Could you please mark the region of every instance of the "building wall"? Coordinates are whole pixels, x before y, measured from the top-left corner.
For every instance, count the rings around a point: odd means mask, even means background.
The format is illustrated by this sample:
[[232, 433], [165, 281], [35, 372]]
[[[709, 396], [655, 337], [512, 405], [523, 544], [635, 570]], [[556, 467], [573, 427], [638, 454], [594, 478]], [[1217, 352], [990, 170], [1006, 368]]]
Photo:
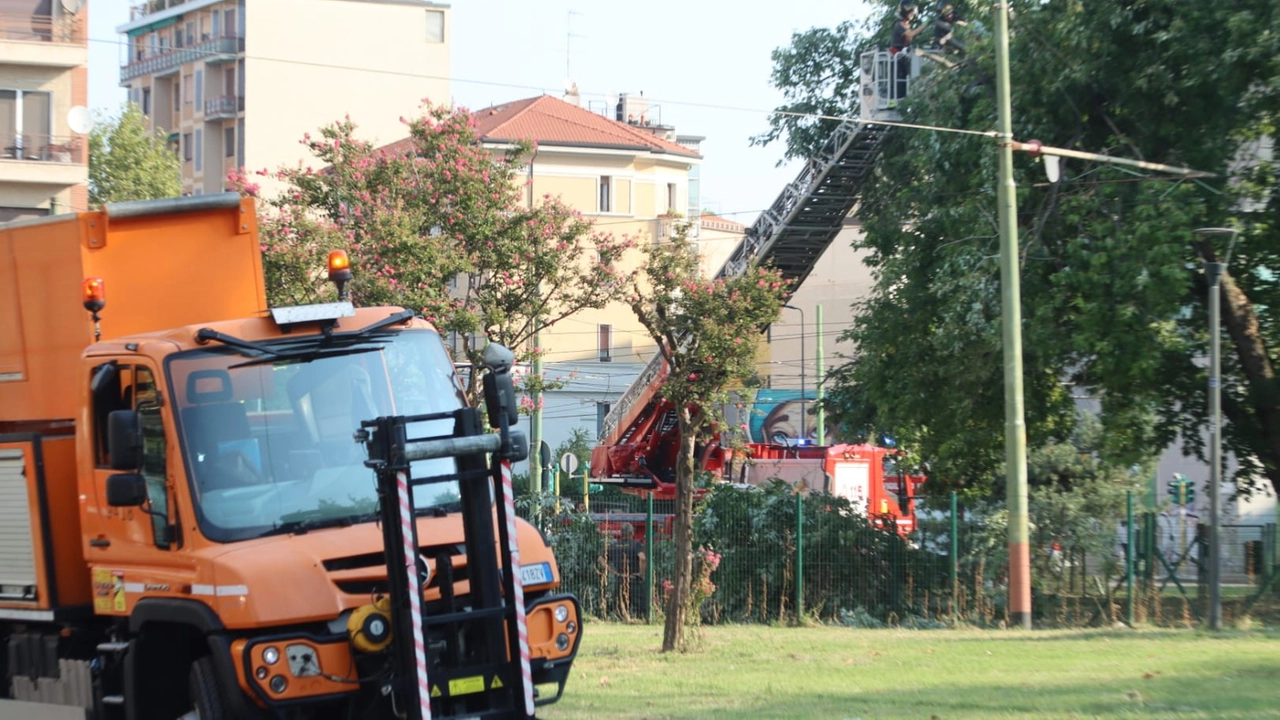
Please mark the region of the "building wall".
[[[316, 162], [300, 142], [305, 135], [350, 115], [362, 138], [386, 143], [404, 136], [403, 118], [418, 114], [423, 99], [448, 102], [450, 18], [448, 8], [425, 2], [364, 0], [196, 0], [138, 19], [121, 28], [126, 31], [156, 17], [158, 26], [130, 36], [126, 65], [160, 61], [156, 71], [123, 81], [131, 100], [147, 109], [153, 125], [168, 132], [182, 161], [184, 190], [192, 195], [223, 191], [228, 172], [242, 166], [250, 172]], [[183, 55], [181, 50], [221, 39], [243, 41], [217, 47], [236, 51], [227, 55], [200, 51]], [[253, 177], [267, 194], [280, 189], [271, 179]], [[437, 38], [428, 38], [429, 18], [442, 19]], [[165, 58], [191, 58], [185, 62], [163, 62]]]
[[6, 10], [0, 14], [0, 90], [49, 93], [48, 123], [34, 128], [23, 122], [21, 143], [17, 138], [17, 93], [4, 110], [14, 113], [0, 120], [0, 220], [87, 209], [87, 135], [74, 134], [67, 123], [70, 108], [87, 104], [87, 46], [85, 36], [88, 20], [88, 6], [71, 15], [57, 3], [20, 2], [5, 4]]
[[[643, 243], [663, 240], [670, 231], [671, 222], [657, 217], [667, 210], [667, 183], [676, 184], [677, 212], [687, 214], [689, 168], [699, 160], [674, 156], [654, 157], [629, 151], [583, 148], [564, 148], [542, 145], [519, 182], [526, 183], [535, 204], [548, 195], [559, 199], [591, 220], [597, 232], [634, 238]], [[627, 306], [616, 302], [602, 309], [582, 311], [546, 330], [541, 337], [542, 346], [548, 349], [543, 364], [547, 377], [570, 379], [565, 387], [548, 393], [543, 400], [543, 438], [553, 450], [570, 437], [574, 428], [583, 428], [594, 441], [603, 408], [616, 401], [654, 354], [654, 344]], [[599, 211], [600, 178], [610, 177], [612, 205], [607, 213]], [[608, 362], [600, 361], [601, 326], [609, 326]], [[626, 268], [634, 268], [640, 256], [632, 253]], [[526, 462], [517, 471], [528, 471]], [[660, 194], [661, 206], [654, 200]]]
[[[811, 274], [787, 303], [803, 311], [804, 329], [801, 333], [801, 312], [784, 308], [779, 320], [772, 326], [768, 345], [761, 354], [760, 374], [768, 378], [771, 388], [798, 391], [802, 389], [802, 367], [805, 396], [813, 399], [816, 395], [818, 365], [816, 361], [816, 305], [822, 305], [824, 317], [822, 332], [826, 370], [842, 364], [841, 356], [851, 355], [855, 349], [852, 344], [838, 341], [839, 335], [849, 327], [854, 317], [853, 304], [869, 295], [875, 284], [870, 268], [863, 261], [866, 251], [854, 251], [852, 244], [862, 231], [853, 221], [846, 221], [846, 225], [823, 254]], [[806, 434], [813, 434], [814, 416], [806, 414]], [[813, 402], [805, 404], [808, 412], [812, 412]], [[803, 363], [800, 355], [803, 340]]]
[[[448, 6], [408, 3], [388, 3], [345, 0], [272, 0], [248, 5], [246, 17], [245, 72], [245, 166], [251, 171], [305, 162], [316, 165], [309, 152], [299, 144], [305, 132], [316, 135], [319, 128], [350, 116], [361, 138], [385, 144], [406, 136], [402, 119], [419, 114], [422, 100], [449, 103], [449, 39], [452, 29]], [[443, 13], [443, 35], [438, 42], [428, 38], [428, 11]], [[270, 182], [263, 184], [265, 193], [274, 189]]]

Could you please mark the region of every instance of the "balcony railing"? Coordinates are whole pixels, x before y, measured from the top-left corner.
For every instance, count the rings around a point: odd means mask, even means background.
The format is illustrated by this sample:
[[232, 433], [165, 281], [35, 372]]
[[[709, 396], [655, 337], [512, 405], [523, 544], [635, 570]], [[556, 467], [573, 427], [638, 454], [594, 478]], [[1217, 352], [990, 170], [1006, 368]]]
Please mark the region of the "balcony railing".
[[84, 141], [78, 136], [56, 136], [24, 133], [19, 135], [12, 134], [0, 135], [0, 160], [12, 160], [69, 164], [84, 164]]
[[236, 117], [237, 113], [244, 110], [244, 97], [237, 95], [224, 95], [212, 99], [206, 100], [204, 106], [205, 120], [227, 119]]
[[203, 40], [190, 46], [181, 48], [162, 48], [163, 52], [152, 54], [140, 50], [131, 62], [121, 68], [121, 81], [125, 82], [141, 76], [155, 74], [179, 67], [185, 63], [199, 60], [212, 61], [234, 59], [244, 48], [244, 39], [233, 36], [223, 36]]
[[55, 16], [12, 13], [0, 13], [0, 40], [35, 42], [68, 43], [84, 44], [83, 24], [78, 16], [70, 15]]

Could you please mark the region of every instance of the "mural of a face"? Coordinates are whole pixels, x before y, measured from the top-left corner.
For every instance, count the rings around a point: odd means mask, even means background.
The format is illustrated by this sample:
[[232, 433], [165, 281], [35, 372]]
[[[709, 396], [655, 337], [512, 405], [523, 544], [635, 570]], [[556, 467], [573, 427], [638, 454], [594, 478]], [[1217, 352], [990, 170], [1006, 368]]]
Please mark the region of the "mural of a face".
[[[762, 439], [766, 442], [781, 444], [792, 444], [797, 439], [801, 437], [801, 421], [804, 408], [801, 402], [797, 400], [791, 400], [776, 405], [766, 416], [762, 424]], [[804, 428], [807, 439], [811, 442], [816, 439], [816, 428], [811, 419], [805, 417]]]
[[[803, 425], [807, 443], [816, 445], [820, 442], [817, 435], [816, 418], [813, 414], [814, 402], [812, 398], [802, 403], [799, 391], [793, 390], [765, 388], [757, 391], [750, 414], [749, 434], [752, 442], [784, 444], [795, 444], [801, 437], [801, 426]], [[835, 428], [828, 425], [826, 441], [831, 442]], [[802, 415], [807, 410], [808, 416]]]

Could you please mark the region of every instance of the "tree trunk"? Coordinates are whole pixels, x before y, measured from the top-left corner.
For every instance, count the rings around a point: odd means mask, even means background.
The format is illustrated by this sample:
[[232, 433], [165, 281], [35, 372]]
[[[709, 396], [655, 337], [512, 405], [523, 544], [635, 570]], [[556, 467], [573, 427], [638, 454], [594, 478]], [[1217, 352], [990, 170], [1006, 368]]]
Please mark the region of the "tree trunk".
[[1277, 387], [1275, 375], [1252, 303], [1227, 272], [1222, 277], [1222, 320], [1234, 345], [1249, 387], [1249, 400], [1255, 415], [1265, 447], [1255, 448], [1265, 473], [1275, 489], [1280, 491], [1280, 394]]
[[675, 506], [674, 510], [675, 564], [672, 588], [667, 608], [662, 651], [667, 652], [682, 649], [684, 641], [684, 629], [692, 582], [692, 529], [693, 483], [695, 472], [695, 451], [696, 431], [690, 410], [686, 407], [681, 409], [679, 419], [681, 438], [680, 454], [677, 465]]

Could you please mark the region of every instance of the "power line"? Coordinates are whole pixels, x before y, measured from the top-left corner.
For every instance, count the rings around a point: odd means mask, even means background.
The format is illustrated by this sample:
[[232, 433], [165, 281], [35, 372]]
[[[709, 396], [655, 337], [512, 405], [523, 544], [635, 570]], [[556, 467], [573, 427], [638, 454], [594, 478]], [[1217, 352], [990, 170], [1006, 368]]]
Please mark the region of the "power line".
[[[774, 109], [769, 110], [722, 104], [657, 98], [648, 98], [653, 103], [732, 112], [759, 114], [768, 116], [777, 115], [807, 119], [833, 121], [928, 130], [989, 137], [998, 137], [994, 130], [984, 131], [881, 120], [868, 120], [854, 116], [807, 113]], [[361, 68], [331, 63], [250, 55], [246, 53], [243, 59], [334, 70], [428, 80], [437, 80], [463, 84], [538, 91], [544, 94], [553, 94], [560, 91], [539, 86], [444, 76], [426, 73], [374, 68]], [[129, 42], [88, 37], [88, 41], [131, 48]], [[210, 56], [223, 54], [213, 51], [200, 51], [190, 48], [182, 48], [185, 52]], [[608, 97], [601, 93], [579, 93], [589, 97]]]

